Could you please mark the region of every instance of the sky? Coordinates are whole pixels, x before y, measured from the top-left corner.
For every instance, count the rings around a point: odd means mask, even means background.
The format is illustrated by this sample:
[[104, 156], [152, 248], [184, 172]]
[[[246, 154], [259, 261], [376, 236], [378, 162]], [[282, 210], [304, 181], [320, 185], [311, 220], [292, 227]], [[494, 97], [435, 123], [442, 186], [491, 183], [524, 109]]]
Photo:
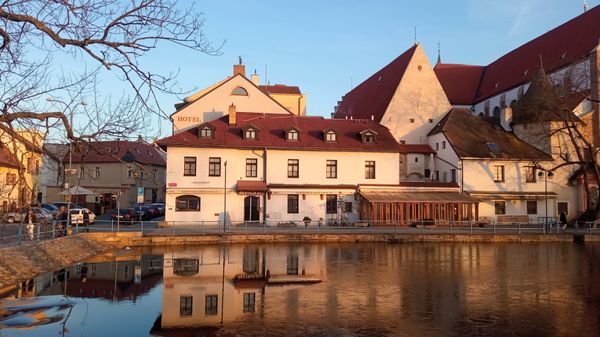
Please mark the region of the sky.
[[[224, 43], [219, 56], [211, 56], [165, 45], [145, 56], [143, 64], [155, 72], [166, 73], [179, 70], [178, 85], [187, 90], [199, 90], [231, 75], [233, 65], [242, 55], [248, 75], [256, 70], [264, 84], [266, 67], [270, 84], [298, 85], [307, 96], [307, 114], [329, 116], [340, 97], [412, 46], [416, 39], [424, 48], [432, 64], [436, 62], [439, 41], [443, 62], [485, 65], [533, 38], [583, 13], [583, 0], [480, 0], [424, 1], [380, 0], [362, 1], [346, 0], [312, 1], [280, 1], [204, 0], [196, 2], [195, 7], [203, 12], [206, 20], [204, 34], [216, 45]], [[174, 111], [173, 105], [182, 98], [162, 94], [161, 101], [168, 114]], [[162, 120], [162, 136], [167, 136], [170, 131], [170, 121]], [[598, 5], [600, 0], [588, 0], [590, 8]]]

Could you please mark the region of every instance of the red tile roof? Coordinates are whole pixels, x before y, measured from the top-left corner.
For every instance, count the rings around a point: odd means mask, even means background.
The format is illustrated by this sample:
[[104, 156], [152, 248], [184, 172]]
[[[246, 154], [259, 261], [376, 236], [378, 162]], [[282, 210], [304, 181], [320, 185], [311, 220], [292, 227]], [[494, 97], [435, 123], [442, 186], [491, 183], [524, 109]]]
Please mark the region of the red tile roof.
[[[83, 150], [77, 149], [73, 151], [72, 161], [76, 163], [97, 163], [120, 162], [122, 161], [129, 162], [133, 161], [142, 164], [148, 164], [160, 166], [166, 166], [166, 162], [154, 145], [138, 141], [99, 141], [82, 144]], [[65, 162], [68, 161], [69, 153], [65, 154]]]
[[427, 144], [399, 144], [400, 151], [398, 152], [403, 153], [409, 153], [428, 154], [432, 154], [436, 152], [431, 147], [431, 146]]
[[[228, 125], [228, 115], [202, 125], [162, 139], [156, 142], [162, 147], [175, 146], [204, 147], [248, 148], [259, 148], [313, 150], [348, 151], [387, 152], [399, 152], [398, 144], [387, 128], [375, 122], [363, 120], [327, 119], [323, 117], [237, 112], [237, 125]], [[369, 129], [377, 133], [374, 144], [363, 143], [360, 136], [360, 132]], [[257, 139], [242, 139], [242, 129], [251, 125], [257, 129]], [[286, 141], [284, 131], [294, 128], [300, 130], [300, 141]], [[198, 137], [198, 128], [208, 124], [215, 130], [214, 137]], [[337, 142], [325, 142], [323, 136], [323, 130], [332, 130], [336, 132]]]
[[236, 188], [237, 192], [264, 192], [268, 191], [268, 189], [267, 184], [263, 181], [249, 181], [239, 180], [238, 179]]
[[17, 168], [19, 168], [19, 163], [16, 157], [5, 145], [0, 143], [0, 167]]
[[298, 86], [289, 86], [281, 84], [276, 84], [274, 85], [259, 85], [260, 90], [268, 94], [272, 93], [275, 94], [292, 94], [298, 95], [302, 94]]
[[485, 68], [484, 66], [480, 66], [456, 64], [449, 64], [439, 63], [433, 68], [451, 104], [458, 105], [472, 105]]
[[455, 182], [450, 182], [428, 181], [403, 181], [398, 184], [359, 184], [359, 188], [362, 187], [421, 187], [428, 188], [426, 187], [437, 188], [457, 188], [460, 186]]
[[[532, 40], [504, 55], [484, 68], [482, 79], [478, 82], [478, 88], [474, 88], [472, 82], [477, 66], [466, 66], [454, 68], [450, 71], [436, 71], [439, 79], [453, 104], [464, 104], [466, 98], [473, 96], [472, 104], [477, 103], [515, 87], [529, 82], [540, 65], [540, 56], [547, 72], [551, 73], [585, 58], [599, 42], [600, 36], [600, 6], [596, 6], [584, 13]], [[460, 87], [460, 83], [467, 84], [467, 88], [452, 88], [456, 82]], [[452, 102], [455, 98], [457, 102]]]
[[394, 94], [418, 45], [414, 45], [386, 66], [378, 71], [344, 96], [341, 103], [336, 112], [334, 117], [342, 119], [351, 116], [354, 118], [371, 119], [372, 115], [375, 121], [380, 122]]

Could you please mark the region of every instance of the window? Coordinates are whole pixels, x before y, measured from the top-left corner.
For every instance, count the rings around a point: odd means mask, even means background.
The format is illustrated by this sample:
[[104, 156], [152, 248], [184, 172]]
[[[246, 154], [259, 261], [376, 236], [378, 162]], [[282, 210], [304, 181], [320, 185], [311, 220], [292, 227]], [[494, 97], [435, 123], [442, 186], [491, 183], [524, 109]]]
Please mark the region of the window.
[[505, 201], [496, 201], [494, 202], [495, 206], [495, 214], [498, 215], [502, 215], [506, 214], [506, 205]]
[[375, 161], [366, 161], [365, 164], [365, 179], [375, 179]]
[[557, 207], [558, 215], [565, 213], [565, 215], [568, 215], [568, 202], [557, 202]]
[[195, 157], [184, 157], [184, 176], [196, 176], [196, 164], [197, 158]]
[[33, 158], [29, 157], [31, 158], [27, 158], [27, 173], [28, 173], [32, 174], [34, 170], [34, 162]]
[[330, 194], [326, 195], [326, 214], [337, 214], [337, 195], [333, 194]]
[[526, 204], [527, 210], [527, 214], [532, 215], [534, 215], [538, 213], [537, 208], [537, 201], [527, 201]]
[[337, 178], [337, 160], [327, 160], [326, 163], [326, 178]]
[[257, 177], [257, 159], [252, 158], [248, 158], [247, 160], [246, 158], [246, 177]]
[[448, 182], [447, 172], [445, 170], [442, 174], [443, 180], [441, 181], [445, 182]]
[[128, 169], [127, 173], [127, 177], [129, 178], [133, 178], [134, 176], [133, 171], [132, 169]]
[[251, 312], [255, 312], [255, 293], [253, 292], [251, 293], [244, 293], [243, 296], [243, 311], [244, 313]]
[[192, 296], [181, 296], [180, 299], [180, 316], [192, 316], [193, 298]]
[[205, 315], [215, 315], [217, 314], [218, 304], [218, 295], [206, 295], [205, 298]]
[[209, 160], [209, 176], [220, 176], [221, 174], [221, 158], [219, 157], [210, 157]]
[[293, 129], [292, 129], [287, 132], [286, 139], [289, 141], [298, 141], [299, 139], [299, 134], [297, 130]]
[[446, 147], [446, 141], [442, 141], [442, 149], [445, 149]]
[[248, 128], [245, 132], [244, 138], [247, 139], [256, 139], [256, 131], [254, 129], [250, 128]]
[[526, 182], [529, 183], [535, 183], [537, 178], [536, 177], [536, 168], [532, 166], [528, 166], [527, 168], [526, 166]]
[[288, 162], [288, 178], [298, 178], [299, 176], [299, 160], [297, 159], [289, 159]]
[[433, 123], [433, 119], [428, 119], [429, 124], [430, 123]]
[[145, 178], [145, 172], [144, 170], [140, 170], [140, 178], [143, 179]]
[[157, 179], [158, 175], [158, 169], [154, 168], [153, 171], [153, 178], [156, 179]]
[[96, 179], [100, 178], [100, 167], [95, 167], [94, 176], [95, 180]]
[[435, 146], [437, 152], [439, 149], [439, 143], [436, 143]]
[[212, 137], [213, 135], [213, 131], [210, 127], [206, 126], [200, 129], [200, 137], [207, 138]]
[[39, 160], [35, 160], [35, 173], [33, 174], [38, 175], [39, 175], [40, 171], [40, 162]]
[[290, 255], [288, 256], [287, 257], [287, 275], [298, 275], [299, 265], [299, 259], [298, 255]]
[[494, 181], [497, 182], [504, 182], [505, 180], [505, 173], [504, 166], [502, 165], [496, 165], [495, 164], [493, 174], [494, 172]]
[[490, 116], [490, 106], [489, 101], [485, 101], [484, 104], [484, 112], [485, 116]]
[[435, 173], [434, 179], [435, 181], [439, 181], [440, 177], [439, 170], [436, 170]]
[[414, 118], [410, 118], [409, 121], [409, 123], [415, 123], [415, 119]]
[[80, 167], [79, 173], [78, 176], [79, 179], [83, 179], [85, 176], [85, 169], [84, 167]]
[[17, 175], [14, 173], [7, 173], [6, 176], [6, 184], [8, 185], [12, 185], [16, 184], [17, 179]]
[[451, 169], [451, 181], [452, 183], [456, 183], [457, 181], [457, 174], [456, 169]]
[[244, 96], [248, 96], [248, 94], [247, 90], [242, 87], [237, 87], [232, 90], [231, 95]]
[[493, 110], [493, 118], [498, 119], [500, 118], [501, 112], [501, 108], [499, 106], [495, 106]]
[[185, 195], [177, 197], [176, 198], [176, 206], [175, 211], [200, 211], [200, 197], [199, 197], [192, 195]]
[[430, 169], [426, 169], [425, 168], [424, 173], [425, 178], [429, 178], [431, 177], [431, 173]]
[[344, 205], [344, 212], [347, 213], [352, 213], [352, 202], [345, 202]]
[[299, 212], [299, 195], [297, 194], [291, 194], [286, 197], [288, 197], [287, 204], [287, 213], [290, 214], [298, 214]]
[[415, 163], [418, 163], [418, 157], [415, 157]]
[[197, 274], [199, 271], [199, 259], [192, 259], [178, 258], [174, 259], [174, 263], [173, 270], [174, 274], [184, 276], [189, 276]]
[[362, 142], [367, 144], [371, 144], [375, 142], [375, 137], [373, 133], [367, 132], [362, 135]]
[[336, 142], [337, 140], [337, 136], [335, 132], [333, 131], [327, 131], [325, 134], [325, 141], [328, 142]]

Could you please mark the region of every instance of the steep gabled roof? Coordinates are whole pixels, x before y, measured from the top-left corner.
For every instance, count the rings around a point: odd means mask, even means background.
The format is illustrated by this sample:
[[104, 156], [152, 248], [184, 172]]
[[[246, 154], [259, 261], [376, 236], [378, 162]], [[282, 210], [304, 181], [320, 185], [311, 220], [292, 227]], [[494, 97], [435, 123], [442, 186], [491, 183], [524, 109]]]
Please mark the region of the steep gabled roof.
[[[82, 150], [73, 150], [72, 162], [77, 163], [118, 163], [123, 161], [128, 162], [135, 162], [141, 164], [148, 164], [160, 166], [166, 166], [166, 162], [154, 145], [139, 141], [102, 141], [85, 143], [81, 145]], [[69, 153], [65, 155], [64, 162], [68, 161]]]
[[[584, 59], [598, 45], [600, 38], [600, 6], [599, 5], [526, 43], [499, 58], [485, 67], [473, 66], [440, 65], [436, 66], [436, 73], [452, 104], [474, 104], [485, 100], [520, 85], [530, 82], [539, 66], [541, 56], [545, 68], [548, 73], [552, 73], [566, 66]], [[472, 85], [478, 71], [484, 72], [476, 85]], [[471, 101], [467, 101], [469, 97], [473, 97]]]
[[471, 105], [474, 101], [479, 84], [480, 84], [485, 67], [473, 65], [451, 64], [437, 63], [434, 70], [444, 90], [451, 104], [456, 105]]
[[508, 132], [498, 128], [484, 119], [471, 115], [468, 110], [454, 108], [448, 112], [435, 128], [430, 131], [429, 135], [443, 133], [457, 155], [461, 158], [499, 159], [516, 160], [552, 160], [551, 156], [540, 150], [524, 142], [515, 136], [512, 132]]
[[[256, 148], [311, 150], [338, 151], [393, 152], [399, 152], [399, 145], [386, 127], [372, 121], [366, 120], [326, 119], [322, 117], [285, 115], [281, 114], [267, 114], [251, 112], [237, 112], [236, 124], [231, 126], [228, 122], [228, 115], [209, 122], [215, 129], [214, 138], [204, 137], [198, 137], [196, 127], [157, 141], [161, 147], [177, 146], [196, 147], [210, 147], [243, 148], [251, 149]], [[260, 130], [260, 137], [253, 139], [243, 139], [242, 130], [250, 123]], [[363, 143], [360, 136], [360, 132], [368, 129], [373, 130], [377, 135], [374, 143]], [[285, 137], [285, 131], [291, 128], [300, 130], [299, 141], [287, 141]], [[336, 142], [326, 142], [323, 137], [323, 132], [326, 128], [336, 131], [337, 137]]]
[[342, 119], [351, 116], [355, 119], [371, 119], [372, 115], [375, 122], [380, 122], [392, 99], [401, 80], [418, 45], [417, 44], [412, 47], [403, 53], [390, 63], [378, 71], [344, 96], [341, 103], [336, 112], [334, 117]]

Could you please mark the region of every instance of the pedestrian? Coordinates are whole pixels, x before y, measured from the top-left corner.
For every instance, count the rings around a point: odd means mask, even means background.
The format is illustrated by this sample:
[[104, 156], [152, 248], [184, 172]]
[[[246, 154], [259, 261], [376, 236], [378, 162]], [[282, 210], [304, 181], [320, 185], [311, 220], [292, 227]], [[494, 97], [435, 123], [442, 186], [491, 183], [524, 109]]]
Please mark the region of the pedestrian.
[[59, 224], [59, 231], [62, 232], [62, 229], [65, 229], [65, 231], [64, 233], [66, 237], [66, 225], [68, 220], [68, 215], [64, 206], [61, 206], [58, 213], [57, 214], [57, 220]]
[[567, 217], [566, 212], [562, 211], [560, 215], [560, 221], [561, 229], [565, 229], [567, 225]]
[[26, 226], [30, 241], [34, 239], [34, 230], [33, 217], [33, 213], [31, 207], [28, 207], [25, 219], [25, 222], [27, 222], [27, 226]]

